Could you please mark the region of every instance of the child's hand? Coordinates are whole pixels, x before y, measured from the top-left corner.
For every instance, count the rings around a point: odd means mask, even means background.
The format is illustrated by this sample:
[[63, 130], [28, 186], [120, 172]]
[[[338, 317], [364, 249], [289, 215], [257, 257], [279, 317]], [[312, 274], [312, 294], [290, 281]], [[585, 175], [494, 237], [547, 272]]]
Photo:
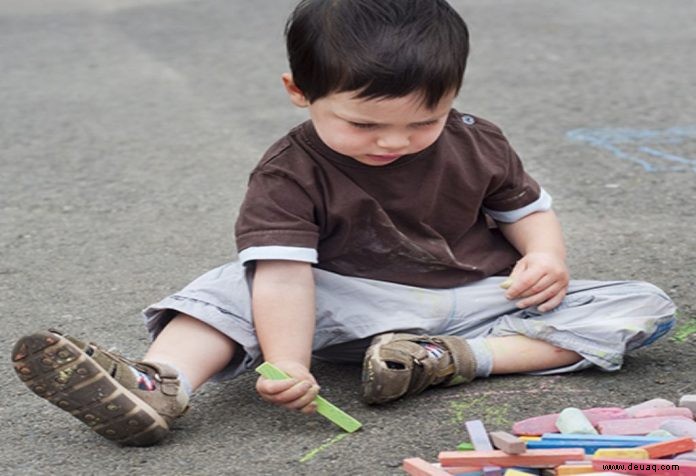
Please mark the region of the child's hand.
[[315, 379], [306, 367], [300, 363], [291, 361], [277, 361], [272, 363], [293, 378], [285, 380], [271, 380], [261, 377], [257, 380], [256, 389], [263, 400], [293, 410], [298, 410], [306, 414], [314, 413], [316, 410], [316, 404], [312, 402], [319, 392], [319, 387]]
[[540, 312], [547, 312], [558, 306], [566, 295], [569, 279], [569, 274], [564, 260], [552, 253], [533, 252], [526, 255], [518, 261], [511, 274], [510, 279], [512, 283], [505, 293], [507, 299], [522, 299], [516, 304], [519, 309], [536, 306]]

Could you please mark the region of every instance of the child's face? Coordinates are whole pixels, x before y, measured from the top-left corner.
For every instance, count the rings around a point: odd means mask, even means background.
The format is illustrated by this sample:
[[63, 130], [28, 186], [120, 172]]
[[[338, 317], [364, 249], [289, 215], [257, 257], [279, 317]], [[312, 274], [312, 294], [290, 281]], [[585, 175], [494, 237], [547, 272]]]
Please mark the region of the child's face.
[[431, 111], [422, 102], [422, 97], [415, 93], [405, 97], [389, 99], [357, 99], [354, 92], [335, 93], [317, 100], [310, 104], [292, 82], [291, 77], [284, 75], [283, 80], [293, 103], [298, 106], [308, 108], [314, 126], [319, 136], [326, 145], [338, 153], [348, 156], [361, 163], [372, 166], [384, 166], [404, 155], [417, 153], [434, 143], [442, 132], [454, 99], [455, 93], [448, 94]]

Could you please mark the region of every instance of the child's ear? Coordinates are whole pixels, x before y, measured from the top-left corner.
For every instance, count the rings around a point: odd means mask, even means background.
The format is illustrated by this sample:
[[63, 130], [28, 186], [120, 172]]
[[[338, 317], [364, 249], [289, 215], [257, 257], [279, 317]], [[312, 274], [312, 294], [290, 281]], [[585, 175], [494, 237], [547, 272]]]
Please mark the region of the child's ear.
[[310, 105], [309, 101], [307, 100], [303, 93], [297, 86], [294, 82], [291, 73], [283, 73], [281, 77], [283, 84], [289, 96], [291, 101], [295, 106], [304, 108]]

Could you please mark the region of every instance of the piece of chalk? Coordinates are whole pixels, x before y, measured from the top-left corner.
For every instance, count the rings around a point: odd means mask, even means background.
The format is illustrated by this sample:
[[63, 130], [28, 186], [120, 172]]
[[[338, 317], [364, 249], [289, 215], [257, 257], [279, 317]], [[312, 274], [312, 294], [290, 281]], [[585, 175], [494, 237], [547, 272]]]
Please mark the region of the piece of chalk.
[[568, 407], [561, 412], [556, 422], [556, 426], [562, 434], [576, 434], [597, 435], [598, 433], [589, 420], [579, 408]]
[[[684, 417], [678, 417], [659, 417], [633, 418], [622, 420], [612, 420], [599, 422], [597, 425], [601, 434], [616, 435], [645, 435], [653, 430], [660, 429], [662, 423], [673, 420], [682, 420], [686, 422], [690, 421], [696, 425], [696, 423]], [[669, 428], [664, 428], [674, 434]], [[685, 435], [676, 435], [679, 436], [687, 436]]]
[[402, 465], [402, 469], [408, 474], [412, 476], [449, 476], [451, 474], [438, 467], [432, 465], [426, 461], [420, 458], [408, 458], [403, 460]]
[[626, 412], [629, 416], [634, 417], [634, 413], [637, 411], [649, 408], [658, 408], [675, 407], [675, 404], [671, 401], [665, 399], [659, 398], [655, 398], [632, 406], [625, 409]]
[[661, 429], [657, 429], [652, 431], [646, 435], [644, 436], [649, 437], [662, 437], [671, 438], [675, 436], [671, 434], [671, 433], [665, 430]]
[[457, 445], [456, 449], [460, 451], [473, 451], [474, 449], [474, 447], [472, 443], [468, 442], [463, 442], [458, 445]]
[[438, 458], [445, 469], [448, 466], [473, 465], [494, 465], [504, 467], [528, 466], [541, 467], [553, 467], [563, 463], [569, 460], [583, 460], [585, 456], [584, 450], [579, 449], [572, 449], [530, 450], [518, 455], [509, 455], [500, 450], [486, 451], [472, 451], [468, 452], [452, 451], [448, 451], [440, 452]]
[[602, 470], [609, 467], [616, 468], [620, 467], [627, 468], [630, 466], [630, 474], [634, 476], [640, 476], [645, 475], [654, 476], [659, 474], [661, 476], [696, 476], [696, 462], [682, 460], [677, 463], [672, 464], [665, 460], [661, 459], [636, 460], [612, 458], [592, 458], [592, 465], [595, 470]]
[[555, 474], [558, 476], [566, 476], [582, 474], [590, 473], [595, 472], [590, 462], [583, 462], [583, 464], [573, 465], [569, 465], [565, 464], [557, 466], [555, 469]]
[[569, 439], [571, 440], [553, 440], [541, 439], [543, 440], [532, 442], [528, 442], [527, 449], [550, 449], [573, 448], [582, 448], [588, 454], [593, 454], [598, 450], [604, 448], [614, 448], [618, 449], [625, 448], [634, 448], [646, 444], [641, 442], [615, 441], [585, 440]]
[[515, 436], [506, 432], [499, 431], [495, 432], [490, 432], [489, 436], [494, 446], [508, 454], [522, 454], [526, 449], [526, 443]]
[[481, 420], [465, 421], [465, 426], [469, 436], [469, 438], [472, 443], [475, 450], [484, 451], [493, 450], [493, 448], [487, 432]]
[[643, 448], [603, 448], [598, 450], [594, 453], [593, 458], [610, 458], [633, 459], [649, 459], [648, 451]]
[[[469, 438], [473, 445], [475, 451], [487, 451], [494, 450], [487, 432], [481, 420], [465, 421], [465, 426], [469, 435]], [[494, 465], [487, 465], [482, 468], [483, 476], [503, 476], [502, 468]]]
[[465, 476], [484, 476], [481, 466], [448, 467], [444, 468], [441, 463], [437, 462], [432, 462], [431, 465], [436, 467], [447, 471], [450, 475]]
[[683, 453], [678, 455], [673, 458], [676, 460], [680, 460], [695, 461], [696, 463], [696, 451], [690, 451], [692, 452]]
[[512, 278], [509, 278], [509, 277], [499, 285], [502, 289], [508, 289], [512, 286], [513, 282]]
[[639, 418], [661, 416], [682, 416], [688, 418], [693, 419], [694, 415], [692, 410], [688, 408], [684, 407], [667, 407], [663, 408], [651, 408], [639, 410], [634, 412], [634, 418]]
[[688, 408], [695, 414], [696, 414], [696, 394], [693, 394], [689, 395], [685, 395], [680, 398], [678, 405], [679, 407], [683, 407]]
[[449, 466], [445, 468], [439, 463], [429, 463], [432, 465], [447, 471], [447, 473], [451, 475], [464, 476], [484, 476], [481, 466], [461, 466], [453, 467]]
[[[512, 429], [514, 434], [521, 435], [537, 436], [546, 433], [550, 433], [559, 432], [555, 424], [559, 414], [551, 414], [533, 417], [514, 423]], [[594, 427], [600, 421], [604, 421], [616, 419], [624, 419], [629, 418], [624, 409], [616, 407], [599, 407], [597, 408], [583, 409], [582, 412], [590, 421]]]
[[[351, 433], [361, 428], [362, 424], [357, 420], [341, 410], [321, 396], [317, 396], [314, 400], [317, 406], [317, 412], [347, 432]], [[287, 374], [269, 362], [264, 362], [255, 369], [257, 373], [270, 380], [282, 380], [290, 378]]]
[[670, 419], [665, 421], [660, 424], [659, 428], [665, 430], [678, 437], [689, 436], [696, 439], [696, 421], [690, 420], [683, 418], [678, 419]]
[[648, 453], [649, 457], [653, 459], [666, 457], [692, 451], [696, 448], [694, 441], [691, 437], [687, 436], [683, 437], [677, 438], [661, 442], [640, 446]]
[[543, 435], [542, 440], [582, 441], [588, 441], [605, 443], [620, 442], [625, 442], [634, 443], [634, 446], [637, 446], [654, 443], [674, 438], [674, 435], [658, 436], [638, 436], [616, 435], [567, 435], [555, 433], [548, 433]]

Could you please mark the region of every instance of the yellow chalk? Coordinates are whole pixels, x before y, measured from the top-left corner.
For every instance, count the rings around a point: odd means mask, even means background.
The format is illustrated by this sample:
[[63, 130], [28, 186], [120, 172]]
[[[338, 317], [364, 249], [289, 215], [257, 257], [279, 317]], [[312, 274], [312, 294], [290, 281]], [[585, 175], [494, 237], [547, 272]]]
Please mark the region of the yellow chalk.
[[504, 476], [531, 476], [531, 473], [529, 473], [513, 469], [507, 469], [504, 474]]
[[587, 474], [595, 472], [595, 471], [590, 463], [586, 465], [561, 465], [556, 467], [556, 476], [563, 476], [583, 474]]
[[512, 278], [509, 278], [509, 277], [499, 285], [501, 288], [506, 289], [510, 288], [512, 286], [513, 282]]
[[631, 459], [649, 459], [649, 454], [646, 449], [638, 448], [600, 448], [594, 453], [593, 457], [600, 458], [608, 458]]
[[542, 439], [542, 437], [538, 436], [518, 436], [519, 439], [526, 442], [527, 441], [538, 441]]

